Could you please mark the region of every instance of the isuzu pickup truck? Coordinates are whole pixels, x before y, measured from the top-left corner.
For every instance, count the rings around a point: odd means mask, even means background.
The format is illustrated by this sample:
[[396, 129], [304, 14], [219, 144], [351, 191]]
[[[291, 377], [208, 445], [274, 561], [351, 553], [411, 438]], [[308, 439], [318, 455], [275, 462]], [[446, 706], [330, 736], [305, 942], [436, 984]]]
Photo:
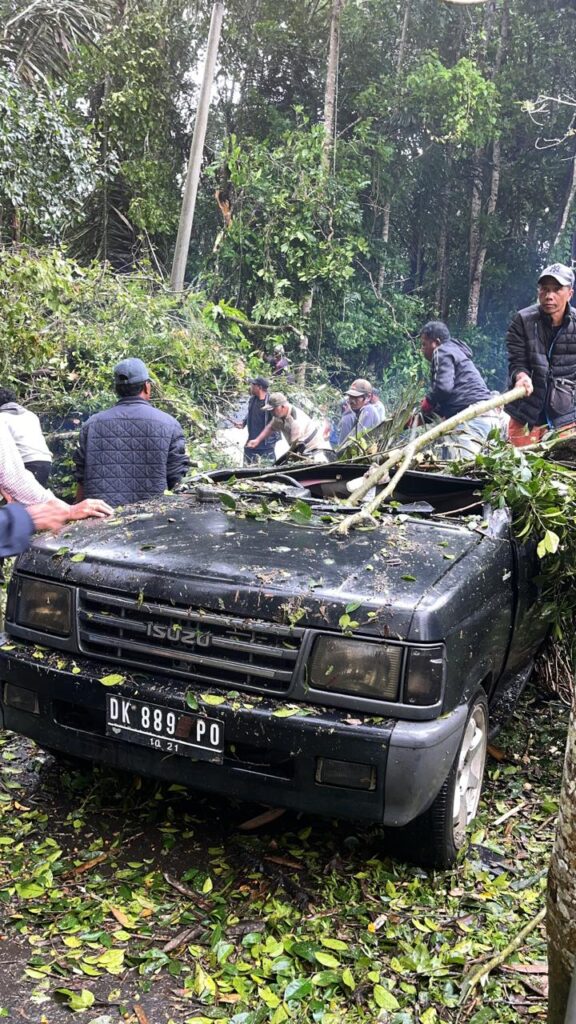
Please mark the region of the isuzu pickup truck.
[[5, 633], [0, 648], [0, 724], [55, 752], [265, 804], [408, 829], [412, 858], [443, 869], [452, 865], [478, 807], [490, 725], [514, 705], [547, 629], [538, 604], [532, 549], [514, 542], [507, 513], [484, 505], [478, 481], [419, 471], [408, 472], [375, 526], [340, 536], [330, 528], [340, 520], [347, 481], [359, 473], [356, 465], [336, 464], [291, 469], [220, 471], [190, 484], [189, 491], [121, 511], [111, 520], [75, 524], [58, 537], [41, 535], [17, 561], [9, 589]]

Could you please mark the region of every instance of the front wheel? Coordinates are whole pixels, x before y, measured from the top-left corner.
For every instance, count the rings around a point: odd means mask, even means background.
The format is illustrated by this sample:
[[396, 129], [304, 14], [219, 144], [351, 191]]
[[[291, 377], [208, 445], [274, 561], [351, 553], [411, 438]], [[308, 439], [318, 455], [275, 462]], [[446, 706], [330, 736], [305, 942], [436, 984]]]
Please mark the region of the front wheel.
[[485, 694], [481, 692], [476, 695], [471, 707], [458, 753], [448, 776], [439, 793], [428, 810], [407, 827], [405, 839], [402, 845], [406, 848], [406, 838], [410, 840], [410, 858], [426, 866], [441, 869], [447, 869], [453, 866], [459, 851], [465, 843], [467, 827], [476, 816], [482, 788], [488, 741], [488, 706]]

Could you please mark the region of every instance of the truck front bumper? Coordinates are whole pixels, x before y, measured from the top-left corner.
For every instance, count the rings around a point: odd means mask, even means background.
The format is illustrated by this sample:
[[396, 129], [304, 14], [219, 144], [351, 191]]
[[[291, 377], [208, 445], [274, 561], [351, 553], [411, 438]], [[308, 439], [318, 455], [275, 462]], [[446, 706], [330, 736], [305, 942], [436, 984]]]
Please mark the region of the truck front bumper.
[[199, 713], [223, 723], [225, 736], [223, 763], [215, 763], [154, 749], [106, 733], [106, 694], [110, 692], [99, 679], [118, 671], [118, 667], [48, 651], [4, 637], [0, 641], [0, 726], [29, 737], [44, 747], [86, 760], [228, 796], [330, 816], [375, 822], [401, 827], [424, 811], [438, 794], [457, 753], [467, 716], [466, 705], [432, 722], [406, 722], [311, 705], [300, 706], [296, 712], [279, 701], [242, 694], [232, 697], [224, 691], [208, 691], [225, 699], [215, 707], [202, 701], [200, 690], [161, 676], [129, 675], [111, 691], [116, 695], [186, 712], [185, 693], [187, 688], [198, 698]]

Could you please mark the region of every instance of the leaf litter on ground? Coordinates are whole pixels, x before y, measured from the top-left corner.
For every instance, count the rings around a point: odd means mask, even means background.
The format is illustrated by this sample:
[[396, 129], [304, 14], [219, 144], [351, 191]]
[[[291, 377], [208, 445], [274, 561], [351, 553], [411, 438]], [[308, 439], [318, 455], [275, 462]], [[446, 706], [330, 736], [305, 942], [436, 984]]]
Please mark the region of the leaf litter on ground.
[[0, 986], [0, 1008], [13, 1014], [27, 1007], [55, 1024], [83, 1008], [82, 1020], [129, 1020], [135, 1006], [154, 1023], [307, 1024], [373, 1024], [515, 1023], [545, 1016], [544, 931], [540, 925], [458, 1005], [466, 981], [501, 953], [539, 913], [545, 904], [546, 870], [553, 837], [568, 711], [558, 702], [543, 702], [528, 692], [489, 761], [487, 784], [467, 853], [452, 872], [431, 874], [394, 858], [392, 840], [377, 828], [313, 819], [273, 809], [249, 816], [249, 807], [110, 772], [60, 768], [30, 742], [5, 733], [0, 739], [0, 892], [4, 938], [17, 944], [19, 953]]

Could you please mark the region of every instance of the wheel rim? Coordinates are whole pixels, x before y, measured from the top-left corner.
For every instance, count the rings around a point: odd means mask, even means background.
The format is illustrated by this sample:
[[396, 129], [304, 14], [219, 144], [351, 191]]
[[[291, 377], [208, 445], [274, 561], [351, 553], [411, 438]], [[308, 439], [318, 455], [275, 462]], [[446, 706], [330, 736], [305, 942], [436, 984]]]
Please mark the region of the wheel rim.
[[455, 783], [453, 813], [453, 828], [454, 842], [457, 848], [464, 842], [466, 827], [475, 817], [481, 794], [487, 744], [487, 720], [484, 706], [480, 703], [474, 709], [468, 721], [462, 742], [459, 755]]

